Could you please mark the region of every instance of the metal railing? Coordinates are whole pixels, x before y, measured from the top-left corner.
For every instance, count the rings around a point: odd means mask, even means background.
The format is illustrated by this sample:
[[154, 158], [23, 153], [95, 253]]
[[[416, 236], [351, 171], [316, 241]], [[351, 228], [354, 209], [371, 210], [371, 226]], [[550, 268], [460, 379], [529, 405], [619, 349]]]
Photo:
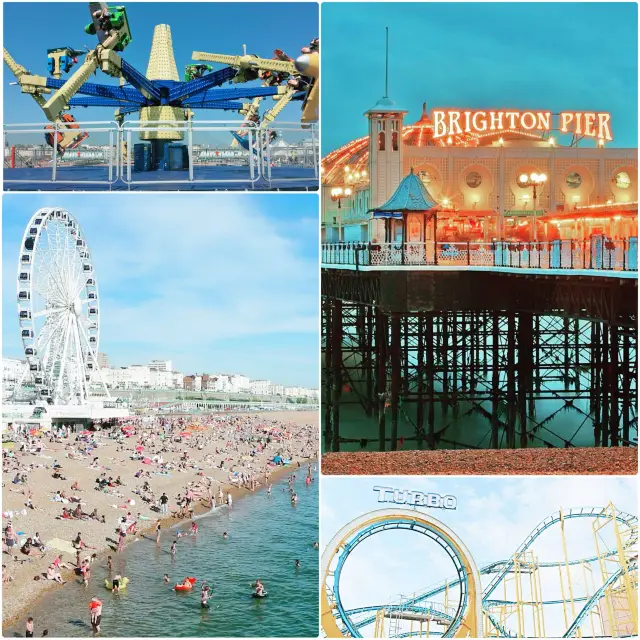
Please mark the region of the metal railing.
[[[74, 184], [113, 184], [119, 179], [118, 162], [118, 150], [121, 145], [121, 129], [116, 121], [90, 121], [81, 123], [72, 123], [79, 128], [70, 129], [57, 123], [3, 124], [3, 145], [5, 149], [5, 166], [7, 162], [7, 157], [12, 158], [13, 148], [9, 139], [18, 136], [22, 137], [36, 134], [43, 137], [51, 133], [56, 141], [59, 133], [73, 132], [95, 134], [104, 132], [107, 143], [103, 148], [99, 158], [94, 158], [93, 166], [104, 166], [106, 176], [102, 179], [91, 178], [78, 180], [62, 175], [58, 171], [74, 166], [88, 166], [87, 161], [77, 162], [79, 149], [69, 149], [65, 155], [59, 155], [56, 143], [52, 146], [34, 145], [30, 148], [20, 148], [17, 152], [21, 167], [5, 167], [4, 183], [24, 183], [47, 184], [52, 182]], [[7, 170], [20, 169], [50, 169], [50, 177], [38, 177], [18, 178], [7, 175]], [[49, 125], [52, 129], [44, 129]]]
[[[241, 127], [246, 130], [250, 150], [256, 148], [256, 153], [248, 152], [247, 175], [239, 178], [212, 178], [196, 177], [195, 172], [199, 166], [205, 166], [199, 163], [194, 163], [194, 133], [231, 133], [239, 130], [239, 123], [235, 121], [200, 121], [196, 124], [192, 121], [177, 123], [170, 121], [155, 121], [147, 123], [126, 122], [122, 124], [121, 132], [127, 146], [127, 152], [126, 157], [122, 157], [122, 168], [120, 174], [121, 178], [130, 189], [132, 185], [155, 184], [161, 183], [168, 184], [202, 183], [207, 184], [238, 184], [245, 183], [252, 186], [262, 177], [262, 146], [260, 142], [260, 133], [253, 123], [246, 123], [250, 126]], [[170, 130], [181, 135], [187, 147], [189, 160], [188, 167], [184, 178], [144, 180], [144, 172], [137, 173], [133, 171], [133, 156], [132, 133], [167, 132], [167, 125], [171, 125]], [[137, 180], [134, 174], [141, 177]]]
[[631, 271], [638, 271], [638, 238], [634, 237], [622, 240], [610, 240], [603, 237], [595, 237], [589, 240], [557, 240], [546, 242], [437, 242], [429, 241], [417, 243], [345, 243], [323, 244], [321, 256], [323, 266], [340, 265], [360, 267], [437, 266], [507, 267], [516, 268]]
[[[3, 126], [4, 148], [4, 181], [7, 185], [16, 184], [106, 184], [111, 188], [118, 184], [130, 189], [138, 185], [163, 184], [181, 184], [240, 185], [244, 183], [248, 188], [297, 187], [303, 182], [317, 181], [319, 177], [319, 149], [316, 125], [302, 127], [300, 123], [276, 123], [262, 130], [253, 123], [243, 123], [236, 120], [190, 121], [183, 122], [163, 121], [127, 122], [120, 124], [114, 121], [88, 122], [74, 122], [74, 132], [103, 135], [101, 144], [83, 144], [60, 155], [56, 145], [49, 147], [43, 143], [44, 134], [52, 134], [57, 141], [57, 133], [67, 133], [71, 130], [58, 123], [46, 123], [9, 124]], [[165, 179], [156, 173], [152, 180], [142, 172], [133, 171], [133, 148], [141, 133], [166, 132], [168, 128], [181, 134], [181, 141], [188, 149], [189, 165], [182, 177], [176, 178], [175, 174]], [[241, 157], [207, 155], [200, 142], [206, 134], [228, 134], [239, 131], [247, 131], [248, 149], [240, 149]], [[300, 142], [274, 148], [270, 143], [273, 131], [296, 138], [303, 134], [311, 140], [306, 145]], [[72, 175], [81, 167], [104, 167], [104, 177]], [[291, 175], [285, 171], [282, 177], [271, 172], [275, 168], [304, 168], [308, 176]], [[228, 166], [238, 170], [226, 177], [213, 177], [214, 167]], [[38, 143], [27, 144], [24, 139], [37, 134]], [[50, 124], [52, 129], [44, 130]]]
[[[286, 150], [268, 144], [273, 131], [281, 135], [286, 132], [297, 134], [303, 132], [311, 137], [311, 144], [307, 146], [300, 144], [287, 147], [286, 151], [294, 153], [299, 160], [297, 166], [301, 168], [312, 168], [314, 172], [313, 177], [317, 180], [319, 176], [319, 149], [316, 125], [311, 125], [303, 129], [299, 123], [281, 122], [261, 130], [264, 136], [263, 140], [264, 158], [264, 178], [272, 186], [272, 167], [278, 162], [279, 154]], [[309, 177], [293, 177], [286, 179], [278, 179], [293, 183], [307, 181]], [[287, 162], [287, 166], [296, 166], [296, 163]]]

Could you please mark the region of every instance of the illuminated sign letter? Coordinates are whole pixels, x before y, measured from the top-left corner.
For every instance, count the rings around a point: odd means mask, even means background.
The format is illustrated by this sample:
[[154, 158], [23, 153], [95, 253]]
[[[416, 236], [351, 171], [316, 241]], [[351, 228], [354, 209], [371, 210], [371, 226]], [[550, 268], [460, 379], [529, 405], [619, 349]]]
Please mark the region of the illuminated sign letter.
[[551, 131], [551, 122], [552, 116], [551, 112], [536, 112], [536, 115], [538, 123], [536, 128], [540, 130], [547, 131]]
[[568, 125], [572, 122], [574, 118], [574, 113], [562, 112], [560, 115], [560, 129], [563, 133], [568, 131]]
[[504, 112], [500, 111], [496, 112], [492, 111], [490, 113], [490, 130], [500, 130], [504, 128], [503, 124], [503, 120]]
[[445, 122], [445, 112], [439, 111], [434, 110], [432, 113], [434, 121], [434, 132], [433, 137], [436, 138], [446, 135], [447, 130]]
[[588, 112], [584, 114], [585, 121], [584, 134], [590, 137], [595, 137], [596, 135], [594, 124], [596, 117], [596, 113]]
[[520, 112], [516, 111], [506, 111], [505, 114], [509, 122], [509, 129], [515, 129], [516, 127], [515, 118], [520, 116]]
[[610, 117], [610, 113], [598, 113], [598, 137], [609, 141], [613, 140], [611, 132], [609, 125]]
[[465, 111], [464, 114], [464, 124], [463, 131], [467, 133], [471, 131], [471, 120], [472, 112], [470, 111]]
[[[460, 112], [454, 111], [448, 111], [449, 119], [449, 134], [453, 133], [462, 134], [463, 132], [458, 122], [460, 117]], [[456, 130], [454, 132], [454, 126]]]
[[[487, 125], [486, 112], [482, 111], [478, 111], [473, 114], [472, 121], [472, 125], [474, 130], [479, 132], [483, 132], [487, 130]], [[477, 119], [480, 115], [482, 119], [479, 125]]]
[[537, 123], [535, 115], [531, 112], [524, 112], [521, 116], [521, 126], [526, 130], [530, 130], [535, 128]]

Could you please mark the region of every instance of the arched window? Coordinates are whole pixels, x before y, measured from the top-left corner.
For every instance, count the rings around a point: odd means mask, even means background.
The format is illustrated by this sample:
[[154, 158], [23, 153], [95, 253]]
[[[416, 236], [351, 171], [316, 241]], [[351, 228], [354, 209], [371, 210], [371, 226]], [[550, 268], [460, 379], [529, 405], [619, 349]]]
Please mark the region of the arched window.
[[381, 131], [378, 135], [378, 150], [381, 151], [385, 151], [385, 136], [384, 132]]

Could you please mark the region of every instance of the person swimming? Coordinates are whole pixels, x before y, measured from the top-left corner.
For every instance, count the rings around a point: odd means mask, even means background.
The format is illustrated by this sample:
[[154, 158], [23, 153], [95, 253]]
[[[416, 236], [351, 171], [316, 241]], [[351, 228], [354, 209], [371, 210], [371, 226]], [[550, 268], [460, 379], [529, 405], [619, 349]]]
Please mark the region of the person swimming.
[[163, 579], [164, 583], [169, 583], [169, 578], [168, 574], [164, 574], [164, 575]]
[[228, 535], [226, 531], [224, 532], [223, 533], [223, 538], [224, 540], [228, 540]]
[[299, 569], [301, 568], [301, 564], [299, 559], [296, 559], [295, 562], [295, 569]]
[[255, 594], [260, 597], [264, 597], [266, 594], [265, 588], [263, 584], [259, 578], [258, 578], [253, 586], [255, 587]]
[[170, 548], [170, 552], [174, 557], [176, 554], [176, 541], [173, 541]]
[[208, 602], [211, 596], [210, 588], [208, 585], [204, 584], [201, 591], [201, 607], [204, 608], [209, 608], [209, 604]]

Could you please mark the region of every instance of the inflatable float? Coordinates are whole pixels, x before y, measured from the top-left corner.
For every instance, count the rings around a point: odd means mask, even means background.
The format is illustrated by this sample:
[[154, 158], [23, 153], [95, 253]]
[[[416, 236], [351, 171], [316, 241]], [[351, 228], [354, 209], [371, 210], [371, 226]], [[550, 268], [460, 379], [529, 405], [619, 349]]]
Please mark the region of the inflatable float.
[[197, 582], [197, 579], [193, 577], [189, 577], [188, 579], [190, 583], [191, 586], [188, 586], [182, 583], [174, 585], [174, 589], [176, 591], [188, 591], [193, 589], [193, 585]]
[[[119, 580], [119, 590], [125, 589], [127, 586], [129, 582], [129, 578], [125, 577]], [[109, 590], [113, 589], [112, 581], [105, 579], [104, 584], [105, 588]]]
[[264, 598], [268, 596], [268, 592], [264, 591], [261, 595], [257, 593], [252, 593], [252, 597], [255, 598]]

